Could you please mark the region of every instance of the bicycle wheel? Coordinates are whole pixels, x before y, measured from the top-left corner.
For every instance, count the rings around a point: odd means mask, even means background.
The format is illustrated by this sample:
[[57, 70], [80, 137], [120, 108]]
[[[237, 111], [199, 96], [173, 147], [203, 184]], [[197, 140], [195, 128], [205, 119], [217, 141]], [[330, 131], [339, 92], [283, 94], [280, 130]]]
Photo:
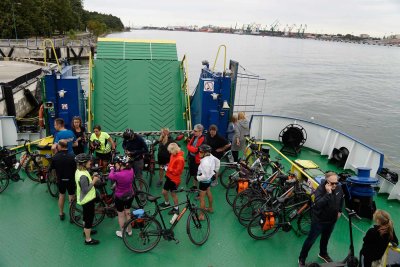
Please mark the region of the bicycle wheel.
[[259, 214], [262, 209], [266, 204], [267, 200], [265, 199], [260, 198], [256, 198], [243, 205], [240, 210], [238, 214], [238, 219], [240, 224], [247, 227], [252, 218], [258, 214]]
[[49, 159], [47, 159], [46, 155], [38, 154], [33, 154], [29, 159], [25, 167], [25, 171], [27, 175], [32, 181], [39, 182], [41, 181], [41, 177], [43, 179], [45, 172], [50, 165]]
[[[162, 234], [162, 229], [160, 223], [155, 219], [151, 217], [147, 218], [132, 218], [124, 225], [123, 232], [123, 240], [126, 247], [130, 250], [139, 253], [147, 252], [154, 248], [159, 242], [161, 238]], [[132, 232], [131, 236], [128, 232], [130, 226]]]
[[261, 218], [262, 213], [260, 213], [254, 217], [253, 218], [249, 223], [247, 227], [248, 233], [252, 238], [258, 240], [262, 240], [272, 236], [273, 235], [279, 230], [279, 226], [280, 222], [279, 214], [274, 213], [274, 220], [275, 220], [274, 224], [271, 228], [267, 230], [263, 230], [262, 225], [262, 216]]
[[244, 205], [254, 198], [256, 194], [255, 193], [253, 190], [249, 189], [245, 190], [236, 195], [236, 196], [234, 199], [232, 207], [233, 207], [234, 214], [237, 216], [239, 215], [239, 212], [243, 205]]
[[134, 178], [133, 182], [134, 190], [136, 187], [136, 190], [148, 193], [149, 191], [149, 186], [146, 181], [142, 178]]
[[301, 213], [297, 221], [297, 224], [298, 230], [303, 234], [307, 236], [311, 228], [311, 210], [312, 209], [308, 208]]
[[59, 193], [57, 182], [57, 178], [56, 175], [55, 170], [50, 170], [47, 177], [47, 184], [48, 190], [51, 196], [55, 197], [56, 198], [58, 197]]
[[[203, 245], [207, 240], [209, 236], [210, 232], [210, 222], [209, 217], [206, 211], [202, 209], [198, 208], [194, 208], [190, 213], [187, 220], [187, 233], [192, 243], [199, 246]], [[202, 214], [204, 216], [204, 220], [200, 220], [199, 218]]]
[[[69, 215], [70, 213], [70, 218], [72, 219], [73, 223], [80, 227], [84, 228], [83, 215], [83, 208], [74, 201], [73, 201], [70, 206]], [[105, 205], [103, 201], [98, 201], [100, 202], [95, 202], [95, 213], [93, 221], [93, 227], [97, 226], [99, 224], [104, 220], [105, 216]]]
[[9, 183], [9, 179], [7, 173], [4, 169], [0, 169], [0, 193], [1, 193], [8, 187]]
[[236, 173], [236, 167], [229, 166], [225, 166], [222, 170], [221, 172], [220, 170], [219, 176], [220, 182], [224, 188], [228, 188], [229, 185], [231, 180], [230, 177]]
[[155, 216], [156, 212], [156, 206], [155, 202], [153, 202], [147, 201], [147, 196], [150, 194], [141, 191], [137, 191], [134, 197], [132, 204], [132, 208], [135, 209], [142, 209], [144, 210], [146, 215], [149, 216]]
[[237, 183], [236, 181], [232, 181], [226, 190], [226, 199], [227, 201], [230, 206], [233, 206], [233, 202], [238, 193], [237, 192]]

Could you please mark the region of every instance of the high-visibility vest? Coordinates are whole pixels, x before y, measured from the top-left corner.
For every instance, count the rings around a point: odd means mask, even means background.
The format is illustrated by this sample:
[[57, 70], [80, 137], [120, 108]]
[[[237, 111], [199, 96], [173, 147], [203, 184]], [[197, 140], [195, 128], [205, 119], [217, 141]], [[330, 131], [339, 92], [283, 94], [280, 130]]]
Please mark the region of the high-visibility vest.
[[77, 190], [77, 202], [79, 205], [83, 205], [96, 198], [96, 191], [94, 187], [94, 185], [91, 189], [84, 197], [81, 201], [81, 196], [80, 179], [82, 175], [87, 177], [89, 181], [89, 183], [92, 183], [92, 178], [88, 171], [86, 170], [82, 171], [82, 170], [77, 169], [75, 173], [75, 179]]

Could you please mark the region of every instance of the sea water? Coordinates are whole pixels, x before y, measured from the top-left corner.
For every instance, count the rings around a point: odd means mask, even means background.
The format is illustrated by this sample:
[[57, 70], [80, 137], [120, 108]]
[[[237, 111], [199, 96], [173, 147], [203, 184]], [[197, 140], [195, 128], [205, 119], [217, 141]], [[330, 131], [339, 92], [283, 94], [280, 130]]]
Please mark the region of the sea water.
[[[244, 73], [257, 74], [266, 79], [265, 94], [261, 112], [267, 114], [290, 116], [314, 121], [346, 133], [385, 153], [385, 164], [400, 171], [400, 47], [375, 46], [351, 43], [320, 41], [316, 40], [229, 34], [148, 30], [134, 30], [129, 32], [111, 34], [107, 37], [142, 39], [167, 39], [176, 41], [179, 60], [186, 54], [188, 61], [189, 84], [192, 91], [196, 86], [203, 60], [208, 60], [212, 68], [219, 45], [227, 45], [227, 68], [231, 58], [241, 64], [240, 72]], [[223, 71], [224, 56], [221, 52], [216, 64], [216, 69]], [[87, 67], [82, 66], [82, 77], [87, 79]], [[83, 86], [87, 86], [87, 80]]]

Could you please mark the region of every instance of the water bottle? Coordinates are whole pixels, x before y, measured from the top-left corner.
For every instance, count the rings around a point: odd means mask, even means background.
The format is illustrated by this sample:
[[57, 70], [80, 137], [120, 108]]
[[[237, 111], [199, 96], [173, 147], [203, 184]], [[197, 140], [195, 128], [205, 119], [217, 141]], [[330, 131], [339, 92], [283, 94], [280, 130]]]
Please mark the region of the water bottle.
[[294, 210], [290, 213], [289, 218], [292, 219], [297, 215], [297, 210]]
[[228, 157], [229, 163], [233, 163], [234, 161], [233, 155], [230, 153], [228, 153]]
[[14, 167], [15, 169], [19, 169], [18, 168], [20, 164], [21, 163], [17, 162], [16, 163]]
[[170, 224], [173, 224], [176, 220], [178, 218], [178, 214], [174, 214], [170, 221]]

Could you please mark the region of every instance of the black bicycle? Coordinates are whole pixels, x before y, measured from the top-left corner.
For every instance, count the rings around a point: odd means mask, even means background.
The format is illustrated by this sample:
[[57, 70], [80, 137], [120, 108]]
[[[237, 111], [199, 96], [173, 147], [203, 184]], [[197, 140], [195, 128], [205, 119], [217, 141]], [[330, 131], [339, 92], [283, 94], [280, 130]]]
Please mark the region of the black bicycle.
[[[157, 202], [160, 196], [156, 197], [149, 195], [147, 198], [148, 201], [156, 204], [156, 213], [153, 217], [146, 214], [143, 218], [138, 218], [134, 216], [125, 224], [123, 231], [123, 240], [128, 249], [135, 252], [141, 253], [149, 251], [157, 245], [162, 237], [169, 242], [173, 240], [177, 243], [180, 243], [175, 237], [173, 230], [182, 218], [186, 211], [190, 211], [187, 221], [186, 229], [190, 240], [193, 244], [201, 246], [207, 241], [210, 231], [210, 222], [209, 217], [206, 211], [195, 206], [190, 200], [189, 194], [199, 191], [197, 189], [191, 190], [180, 189], [176, 191], [177, 193], [182, 192], [186, 192], [186, 201], [179, 203], [178, 206], [185, 205], [179, 215], [175, 214], [172, 218], [170, 222], [172, 225], [168, 228], [167, 228], [161, 211], [172, 208], [170, 207], [160, 208]], [[161, 220], [161, 224], [156, 218], [158, 213]], [[130, 227], [132, 232], [129, 231]]]

